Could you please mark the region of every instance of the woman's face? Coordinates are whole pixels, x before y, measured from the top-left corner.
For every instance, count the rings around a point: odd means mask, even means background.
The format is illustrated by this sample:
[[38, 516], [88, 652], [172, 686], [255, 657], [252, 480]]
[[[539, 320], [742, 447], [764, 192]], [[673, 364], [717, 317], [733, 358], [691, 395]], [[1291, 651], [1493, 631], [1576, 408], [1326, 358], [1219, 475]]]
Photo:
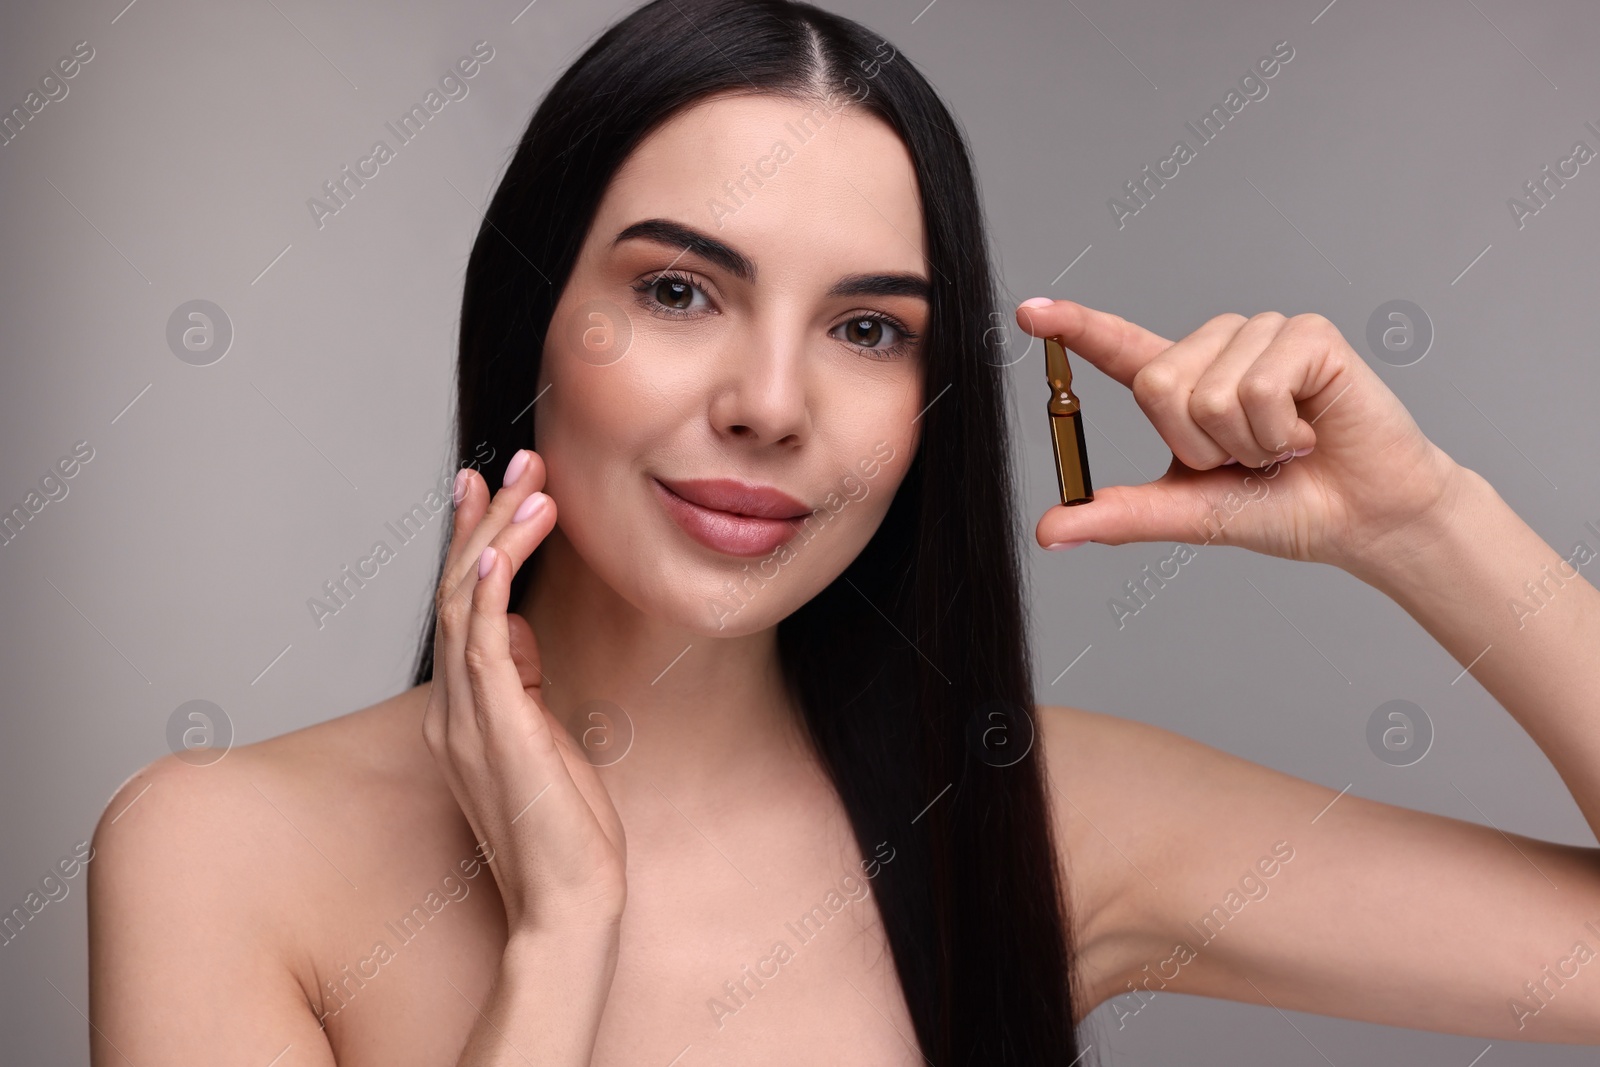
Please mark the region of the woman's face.
[[602, 581], [647, 615], [703, 633], [732, 636], [769, 628], [839, 576], [876, 531], [917, 448], [928, 282], [919, 196], [910, 156], [883, 120], [844, 107], [853, 98], [842, 93], [814, 106], [772, 96], [717, 96], [677, 115], [639, 145], [610, 184], [553, 316], [543, 352], [535, 433], [562, 534]]

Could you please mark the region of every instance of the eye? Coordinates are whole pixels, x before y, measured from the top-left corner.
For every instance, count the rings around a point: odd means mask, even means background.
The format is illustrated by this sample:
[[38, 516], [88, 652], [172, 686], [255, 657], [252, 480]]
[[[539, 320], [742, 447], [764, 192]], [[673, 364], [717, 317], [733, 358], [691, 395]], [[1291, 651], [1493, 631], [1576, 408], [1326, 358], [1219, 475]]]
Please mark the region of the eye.
[[[709, 307], [709, 299], [703, 287], [688, 275], [667, 271], [645, 279], [633, 287], [640, 296], [639, 303], [654, 314], [664, 317], [685, 317]], [[701, 300], [696, 303], [697, 295]]]
[[[878, 353], [873, 358], [893, 358], [903, 355], [913, 347], [913, 343], [920, 335], [911, 330], [898, 320], [879, 312], [859, 314], [834, 328], [836, 333], [843, 331], [840, 339], [869, 352]], [[889, 343], [884, 343], [886, 335], [894, 339]]]

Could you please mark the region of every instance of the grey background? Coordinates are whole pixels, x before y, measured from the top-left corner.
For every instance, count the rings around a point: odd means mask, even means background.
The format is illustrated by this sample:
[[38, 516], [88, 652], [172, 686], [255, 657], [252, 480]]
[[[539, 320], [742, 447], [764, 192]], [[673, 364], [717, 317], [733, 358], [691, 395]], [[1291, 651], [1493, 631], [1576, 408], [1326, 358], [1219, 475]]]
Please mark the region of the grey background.
[[[6, 688], [0, 757], [0, 910], [9, 910], [91, 829], [119, 782], [167, 749], [168, 718], [186, 700], [214, 700], [248, 743], [362, 707], [404, 688], [417, 624], [430, 592], [439, 521], [318, 631], [304, 603], [448, 471], [450, 387], [462, 269], [484, 204], [537, 99], [564, 66], [630, 3], [359, 3], [73, 0], [0, 13], [0, 107], [9, 111], [78, 40], [96, 55], [0, 155], [1, 508], [10, 509], [81, 439], [95, 456], [0, 555], [0, 675]], [[971, 139], [1009, 297], [1070, 296], [1177, 339], [1220, 311], [1321, 311], [1344, 331], [1442, 448], [1489, 479], [1517, 512], [1564, 554], [1600, 519], [1595, 483], [1595, 279], [1600, 163], [1588, 165], [1520, 232], [1505, 202], [1600, 123], [1600, 12], [1585, 3], [1493, 0], [1129, 3], [858, 0], [831, 6], [886, 34], [944, 93]], [[1341, 571], [1208, 547], [1120, 631], [1106, 603], [1169, 543], [1030, 553], [1039, 697], [1155, 723], [1329, 787], [1572, 844], [1595, 842], [1576, 806], [1530, 738], [1403, 610]], [[1120, 1028], [1106, 1007], [1086, 1034], [1110, 1063], [1469, 1064], [1490, 1042], [1166, 994]], [[83, 876], [0, 951], [0, 1015], [9, 1063], [66, 1063], [87, 1058]], [[481, 38], [496, 50], [470, 86], [320, 231], [305, 204]], [[1121, 232], [1106, 202], [1285, 38], [1295, 57]], [[1160, 475], [1169, 453], [1123, 387], [1084, 367], [1078, 377], [1097, 484], [1132, 483]], [[1024, 468], [1026, 530], [1054, 498], [1038, 343], [1010, 369]], [[1382, 365], [1364, 343], [1372, 310], [1396, 297], [1418, 302], [1437, 330], [1431, 352], [1409, 367]], [[1419, 704], [1437, 730], [1431, 752], [1412, 767], [1387, 766], [1365, 743], [1367, 717], [1392, 698]], [[164, 339], [172, 310], [195, 298], [223, 307], [236, 333], [225, 359], [203, 368], [178, 360]], [[1493, 1042], [1478, 1065], [1589, 1063], [1583, 1048]]]

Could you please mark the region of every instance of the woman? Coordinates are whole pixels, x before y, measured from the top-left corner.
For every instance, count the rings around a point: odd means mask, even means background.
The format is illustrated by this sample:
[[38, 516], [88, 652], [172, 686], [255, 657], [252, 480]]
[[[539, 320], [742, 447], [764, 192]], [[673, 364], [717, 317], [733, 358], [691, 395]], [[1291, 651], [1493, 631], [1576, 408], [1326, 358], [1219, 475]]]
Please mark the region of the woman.
[[[1552, 983], [1600, 902], [1597, 853], [1343, 795], [1150, 727], [1070, 707], [1031, 707], [1002, 393], [993, 358], [992, 280], [969, 161], [954, 120], [906, 58], [856, 24], [799, 3], [663, 0], [610, 29], [556, 83], [534, 116], [487, 213], [468, 267], [462, 313], [455, 519], [413, 688], [373, 707], [236, 752], [204, 771], [163, 759], [136, 775], [107, 806], [90, 875], [94, 1062], [355, 1064], [1071, 1063], [1088, 1051], [1073, 1028], [1108, 997], [1178, 991], [1494, 1038], [1600, 1042], [1600, 984]], [[1600, 594], [1574, 581], [1520, 634], [1497, 605], [1558, 557], [1475, 475], [1437, 449], [1325, 318], [1219, 315], [1176, 344], [1094, 309], [1044, 299], [1016, 310], [1026, 333], [1055, 337], [1128, 388], [1175, 453], [1165, 477], [1043, 516], [1039, 544], [1204, 539], [1344, 568], [1403, 605], [1511, 711], [1555, 762], [1593, 826], [1600, 826], [1596, 692]]]

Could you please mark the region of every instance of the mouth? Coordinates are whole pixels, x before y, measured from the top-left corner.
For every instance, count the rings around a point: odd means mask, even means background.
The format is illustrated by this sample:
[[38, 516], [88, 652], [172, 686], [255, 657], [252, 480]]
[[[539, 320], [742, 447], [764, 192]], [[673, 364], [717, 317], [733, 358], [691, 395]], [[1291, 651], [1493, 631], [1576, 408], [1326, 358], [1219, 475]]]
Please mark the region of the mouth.
[[813, 512], [804, 503], [774, 487], [751, 485], [726, 479], [666, 481], [652, 477], [652, 485], [667, 512], [685, 533], [702, 545], [723, 554], [739, 557], [763, 556], [777, 549], [799, 531], [801, 521]]

